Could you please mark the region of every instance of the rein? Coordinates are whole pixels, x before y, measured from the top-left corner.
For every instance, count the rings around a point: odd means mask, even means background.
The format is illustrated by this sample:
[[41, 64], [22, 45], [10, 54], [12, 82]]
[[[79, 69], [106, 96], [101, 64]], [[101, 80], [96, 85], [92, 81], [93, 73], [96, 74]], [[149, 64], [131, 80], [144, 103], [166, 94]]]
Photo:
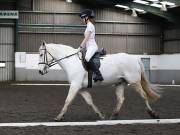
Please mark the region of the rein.
[[[65, 59], [73, 56], [79, 53], [77, 52], [64, 57], [57, 60], [54, 58], [52, 54], [48, 52], [46, 48], [44, 49], [39, 49], [41, 50], [45, 50], [44, 57], [44, 62], [40, 62], [39, 64], [45, 64], [49, 67], [51, 67], [57, 64], [58, 64], [58, 62]], [[47, 57], [47, 53], [52, 57], [52, 61], [48, 62]]]
[[60, 61], [64, 59], [68, 58], [77, 54], [79, 53], [77, 52], [72, 54], [64, 57], [57, 60], [55, 60], [49, 52], [48, 52], [54, 60], [50, 63], [49, 62], [48, 66], [51, 67], [55, 65]]

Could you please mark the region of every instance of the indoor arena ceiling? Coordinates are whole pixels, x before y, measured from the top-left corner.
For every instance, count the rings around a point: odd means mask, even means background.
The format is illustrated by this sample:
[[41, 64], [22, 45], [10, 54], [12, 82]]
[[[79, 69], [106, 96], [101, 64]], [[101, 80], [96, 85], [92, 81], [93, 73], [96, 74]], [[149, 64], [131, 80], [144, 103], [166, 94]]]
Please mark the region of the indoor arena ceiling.
[[73, 0], [73, 2], [77, 2], [96, 7], [100, 6], [105, 7], [113, 8], [117, 8], [126, 12], [133, 13], [136, 17], [136, 15], [147, 16], [151, 15], [157, 17], [164, 19], [170, 22], [180, 22], [179, 16], [180, 10], [180, 0]]

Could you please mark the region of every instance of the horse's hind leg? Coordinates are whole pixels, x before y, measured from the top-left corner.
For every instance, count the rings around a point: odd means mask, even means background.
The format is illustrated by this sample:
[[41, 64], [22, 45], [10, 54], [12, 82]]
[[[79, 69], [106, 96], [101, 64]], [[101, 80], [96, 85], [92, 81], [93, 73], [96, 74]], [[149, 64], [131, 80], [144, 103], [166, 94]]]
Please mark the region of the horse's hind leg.
[[140, 83], [138, 83], [132, 86], [136, 89], [136, 90], [141, 96], [144, 100], [145, 102], [145, 106], [146, 104], [148, 114], [153, 118], [159, 118], [158, 114], [156, 114], [156, 113], [151, 107], [149, 103], [147, 94], [145, 92], [142, 87]]
[[65, 103], [62, 109], [60, 114], [58, 114], [58, 116], [53, 120], [57, 121], [61, 121], [63, 119], [64, 115], [67, 111], [68, 107], [72, 102], [73, 100], [76, 96], [81, 87], [77, 85], [73, 85], [71, 84], [68, 94], [67, 99], [66, 97]]
[[122, 83], [120, 86], [119, 84], [116, 88], [116, 92], [115, 90], [116, 93], [117, 103], [115, 108], [110, 118], [111, 119], [117, 119], [119, 112], [124, 101], [125, 100], [124, 95], [124, 86]]
[[91, 94], [87, 91], [81, 91], [80, 93], [88, 105], [92, 107], [95, 112], [101, 119], [105, 119], [104, 115], [102, 115], [102, 114], [97, 107], [93, 102], [93, 100]]

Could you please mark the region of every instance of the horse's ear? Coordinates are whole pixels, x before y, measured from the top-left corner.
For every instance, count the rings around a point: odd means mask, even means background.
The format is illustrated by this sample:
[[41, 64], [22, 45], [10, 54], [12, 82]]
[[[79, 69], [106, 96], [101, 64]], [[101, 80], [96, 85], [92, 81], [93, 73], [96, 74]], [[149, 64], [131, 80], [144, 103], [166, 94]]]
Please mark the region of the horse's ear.
[[46, 41], [42, 41], [42, 44], [40, 45], [45, 46], [46, 43], [44, 42]]

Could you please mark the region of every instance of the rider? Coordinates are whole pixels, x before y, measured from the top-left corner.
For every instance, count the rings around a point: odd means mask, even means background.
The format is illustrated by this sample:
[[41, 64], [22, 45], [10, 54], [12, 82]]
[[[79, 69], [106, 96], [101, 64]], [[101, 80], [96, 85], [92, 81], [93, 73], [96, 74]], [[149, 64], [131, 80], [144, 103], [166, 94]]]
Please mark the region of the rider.
[[80, 13], [80, 18], [85, 22], [87, 26], [86, 25], [86, 29], [84, 33], [84, 38], [80, 45], [80, 48], [86, 48], [86, 52], [85, 59], [88, 63], [96, 75], [94, 79], [95, 83], [97, 81], [102, 81], [104, 80], [100, 71], [99, 70], [98, 66], [94, 63], [92, 59], [91, 59], [96, 52], [98, 51], [98, 47], [95, 40], [95, 28], [93, 24], [94, 20], [93, 21], [94, 16], [95, 18], [93, 10], [87, 9], [84, 10], [84, 11]]

